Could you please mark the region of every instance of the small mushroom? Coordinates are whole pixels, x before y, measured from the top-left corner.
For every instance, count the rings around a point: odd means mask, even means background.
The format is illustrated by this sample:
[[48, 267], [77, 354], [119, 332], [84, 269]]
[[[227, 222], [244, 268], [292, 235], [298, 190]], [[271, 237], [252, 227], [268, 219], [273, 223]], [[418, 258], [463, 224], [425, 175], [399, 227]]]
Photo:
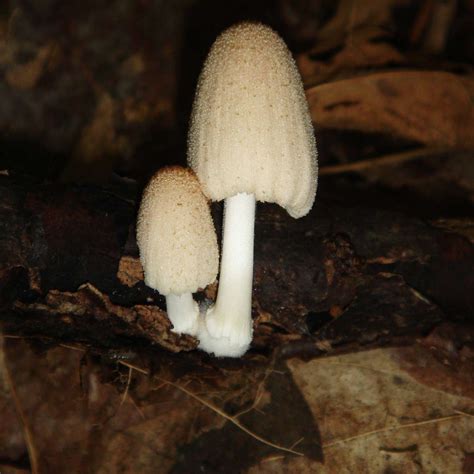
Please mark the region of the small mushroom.
[[256, 201], [279, 203], [294, 219], [306, 215], [313, 205], [317, 184], [317, 153], [313, 128], [301, 79], [294, 61], [283, 40], [270, 27], [254, 23], [242, 23], [228, 29], [217, 38], [205, 62], [198, 84], [192, 114], [188, 143], [188, 161], [200, 180], [206, 195], [214, 201], [225, 200], [222, 255], [217, 302], [209, 311], [199, 334], [202, 349], [220, 356], [240, 356], [248, 349], [252, 336], [251, 301], [252, 295], [254, 226]]
[[209, 208], [207, 199], [202, 192], [199, 181], [192, 170], [180, 167], [167, 167], [157, 172], [151, 179], [144, 192], [137, 221], [137, 241], [145, 277], [145, 283], [165, 296], [168, 316], [173, 325], [173, 332], [197, 335], [199, 310], [191, 294], [215, 281], [218, 268], [218, 250], [216, 234]]

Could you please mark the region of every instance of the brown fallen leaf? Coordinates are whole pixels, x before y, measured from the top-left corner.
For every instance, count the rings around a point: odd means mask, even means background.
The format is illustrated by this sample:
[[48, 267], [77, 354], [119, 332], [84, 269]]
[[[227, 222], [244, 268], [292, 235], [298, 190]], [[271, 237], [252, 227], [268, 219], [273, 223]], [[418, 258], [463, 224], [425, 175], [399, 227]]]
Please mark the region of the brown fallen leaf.
[[311, 87], [306, 92], [313, 120], [318, 127], [382, 133], [432, 146], [447, 146], [460, 149], [474, 149], [474, 109], [473, 105], [474, 89], [474, 78], [444, 72], [402, 71], [378, 73]]

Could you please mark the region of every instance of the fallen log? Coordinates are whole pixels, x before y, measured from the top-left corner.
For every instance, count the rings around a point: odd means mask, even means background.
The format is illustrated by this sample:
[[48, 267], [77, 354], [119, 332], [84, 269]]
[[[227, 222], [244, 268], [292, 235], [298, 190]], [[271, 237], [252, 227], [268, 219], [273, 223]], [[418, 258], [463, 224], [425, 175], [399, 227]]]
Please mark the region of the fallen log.
[[[275, 206], [260, 205], [257, 213], [253, 312], [255, 328], [254, 351], [269, 354], [275, 348], [291, 353], [302, 350], [314, 355], [349, 345], [382, 345], [402, 337], [413, 337], [426, 333], [440, 322], [447, 320], [472, 320], [474, 305], [474, 246], [469, 239], [451, 229], [439, 228], [415, 218], [388, 211], [356, 207], [341, 208], [328, 202], [319, 202], [305, 219], [294, 220]], [[135, 239], [136, 204], [133, 191], [126, 196], [104, 188], [30, 183], [18, 178], [2, 176], [0, 183], [1, 218], [0, 223], [0, 317], [5, 334], [47, 337], [60, 342], [79, 341], [95, 347], [124, 349], [154, 345], [173, 352], [189, 351], [198, 347], [196, 338], [175, 335], [165, 313], [164, 297], [144, 285]], [[215, 295], [215, 286], [197, 294], [200, 301], [209, 301]]]

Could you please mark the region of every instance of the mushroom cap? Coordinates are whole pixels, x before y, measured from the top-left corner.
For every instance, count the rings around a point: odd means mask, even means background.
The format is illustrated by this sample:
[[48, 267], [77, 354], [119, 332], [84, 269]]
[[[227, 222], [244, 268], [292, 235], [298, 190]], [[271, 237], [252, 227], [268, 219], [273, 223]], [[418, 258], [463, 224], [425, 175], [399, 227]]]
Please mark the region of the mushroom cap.
[[203, 193], [198, 179], [192, 170], [180, 167], [168, 167], [159, 171], [152, 177], [143, 194], [137, 222], [137, 241], [145, 276], [145, 283], [165, 295], [193, 292], [215, 281], [218, 268], [218, 252], [217, 239], [207, 199]]
[[199, 177], [206, 195], [213, 200], [218, 201], [243, 192], [255, 195], [258, 201], [277, 203], [286, 209], [293, 218], [301, 217], [308, 213], [313, 204], [317, 186], [317, 152], [313, 128], [301, 79], [295, 63], [283, 40], [269, 27], [255, 23], [241, 23], [223, 32], [214, 43], [206, 60], [198, 82], [191, 120], [188, 142], [188, 162]]

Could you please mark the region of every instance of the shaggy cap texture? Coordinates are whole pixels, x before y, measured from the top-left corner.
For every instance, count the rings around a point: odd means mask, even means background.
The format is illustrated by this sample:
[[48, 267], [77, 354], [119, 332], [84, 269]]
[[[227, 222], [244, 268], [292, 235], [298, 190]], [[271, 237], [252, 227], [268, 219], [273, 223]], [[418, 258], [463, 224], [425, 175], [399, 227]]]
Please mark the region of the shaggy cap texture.
[[145, 189], [140, 208], [137, 225], [137, 241], [145, 276], [145, 283], [164, 295], [194, 292], [215, 281], [218, 267], [218, 249], [216, 235], [207, 200], [201, 189], [199, 181], [192, 170], [179, 167], [163, 168], [154, 175]]
[[257, 200], [265, 202], [276, 202], [287, 210], [292, 217], [300, 217], [308, 213], [314, 202], [317, 184], [317, 152], [313, 128], [301, 79], [293, 58], [282, 39], [270, 27], [253, 23], [241, 23], [225, 31], [217, 38], [207, 58], [200, 76], [195, 98], [188, 141], [188, 161], [198, 176], [208, 197], [218, 201], [242, 192], [255, 194]]

